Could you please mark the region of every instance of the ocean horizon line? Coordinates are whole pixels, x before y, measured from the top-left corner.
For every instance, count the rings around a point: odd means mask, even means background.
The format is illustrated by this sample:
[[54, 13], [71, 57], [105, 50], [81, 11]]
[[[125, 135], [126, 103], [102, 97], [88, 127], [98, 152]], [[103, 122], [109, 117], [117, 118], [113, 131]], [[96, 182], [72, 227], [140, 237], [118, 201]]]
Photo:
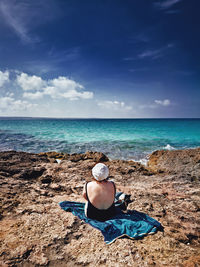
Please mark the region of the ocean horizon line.
[[168, 117], [158, 118], [154, 117], [148, 118], [142, 117], [144, 118], [128, 118], [130, 117], [124, 118], [118, 118], [108, 117], [110, 118], [102, 117], [45, 117], [41, 116], [37, 117], [33, 116], [0, 116], [0, 119], [55, 119], [72, 120], [76, 119], [85, 120], [135, 120], [133, 119], [138, 120], [190, 120], [195, 119], [199, 120], [200, 118], [200, 117]]

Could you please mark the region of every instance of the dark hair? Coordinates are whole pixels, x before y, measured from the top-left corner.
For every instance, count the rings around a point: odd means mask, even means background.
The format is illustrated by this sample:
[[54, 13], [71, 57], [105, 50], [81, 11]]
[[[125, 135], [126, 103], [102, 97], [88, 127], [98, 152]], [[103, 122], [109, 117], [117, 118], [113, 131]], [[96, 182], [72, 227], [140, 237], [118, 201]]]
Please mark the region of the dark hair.
[[94, 181], [95, 181], [100, 184], [102, 181], [108, 181], [108, 177], [109, 178], [108, 176], [106, 179], [100, 181], [96, 180], [93, 176], [92, 179]]

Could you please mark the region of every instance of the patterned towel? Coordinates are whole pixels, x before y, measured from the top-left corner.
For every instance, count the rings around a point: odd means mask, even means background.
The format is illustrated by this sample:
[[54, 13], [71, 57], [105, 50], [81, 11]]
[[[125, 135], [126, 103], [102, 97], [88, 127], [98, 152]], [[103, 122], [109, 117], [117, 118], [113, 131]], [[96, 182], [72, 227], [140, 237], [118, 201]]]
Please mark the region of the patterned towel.
[[124, 236], [128, 236], [130, 238], [137, 239], [149, 234], [155, 234], [158, 230], [163, 231], [162, 225], [157, 221], [144, 213], [133, 210], [129, 210], [125, 213], [119, 208], [117, 208], [117, 213], [112, 219], [102, 222], [85, 217], [84, 209], [85, 203], [77, 202], [64, 201], [59, 203], [60, 207], [64, 210], [68, 212], [72, 212], [76, 216], [88, 223], [95, 228], [101, 231], [104, 237], [104, 241], [108, 244], [110, 244], [116, 240], [116, 239]]

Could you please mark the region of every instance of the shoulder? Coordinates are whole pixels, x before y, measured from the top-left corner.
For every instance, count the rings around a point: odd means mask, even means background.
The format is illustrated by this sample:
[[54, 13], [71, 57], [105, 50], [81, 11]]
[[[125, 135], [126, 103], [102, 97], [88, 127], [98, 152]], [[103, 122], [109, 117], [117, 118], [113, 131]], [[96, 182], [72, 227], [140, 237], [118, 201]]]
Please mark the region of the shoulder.
[[112, 181], [108, 181], [108, 183], [113, 185], [114, 187], [115, 185], [116, 184]]
[[88, 182], [85, 184], [85, 188], [87, 185], [87, 188], [91, 188], [91, 187], [95, 186], [95, 182], [91, 181], [92, 182]]
[[110, 188], [114, 188], [115, 190], [115, 183], [112, 181], [106, 181], [106, 187]]

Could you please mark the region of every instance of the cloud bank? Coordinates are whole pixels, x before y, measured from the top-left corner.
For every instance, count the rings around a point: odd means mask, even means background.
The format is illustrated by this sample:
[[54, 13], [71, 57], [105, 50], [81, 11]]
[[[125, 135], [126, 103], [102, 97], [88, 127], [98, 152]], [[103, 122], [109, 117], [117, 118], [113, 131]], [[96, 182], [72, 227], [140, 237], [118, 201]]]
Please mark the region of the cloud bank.
[[155, 5], [155, 7], [165, 10], [165, 9], [169, 9], [170, 8], [179, 2], [183, 1], [181, 0], [166, 0], [164, 1], [156, 2]]
[[140, 105], [139, 108], [142, 109], [156, 109], [160, 107], [167, 107], [171, 105], [171, 101], [169, 99], [165, 99], [163, 100], [154, 100], [154, 102], [149, 104]]
[[22, 73], [17, 75], [16, 83], [20, 86], [23, 91], [26, 91], [23, 93], [23, 97], [29, 99], [39, 99], [45, 96], [45, 95], [50, 97], [53, 99], [58, 99], [63, 98], [72, 100], [85, 99], [89, 99], [93, 98], [93, 92], [89, 91], [84, 91], [84, 86], [78, 83], [73, 80], [63, 76], [60, 76], [57, 78], [52, 79], [48, 80], [43, 80], [41, 77], [33, 75], [32, 76], [25, 73]]
[[[91, 99], [95, 96], [92, 91], [86, 91], [83, 85], [67, 77], [61, 76], [51, 79], [46, 79], [46, 80], [39, 76], [34, 75], [30, 75], [26, 73], [17, 71], [0, 71], [0, 110], [1, 114], [18, 115], [14, 112], [19, 112], [20, 116], [22, 114], [27, 115], [25, 111], [29, 111], [35, 115], [34, 107], [38, 106], [37, 113], [40, 114], [40, 109], [43, 109], [44, 112], [46, 103], [53, 104], [52, 100], [57, 100], [58, 110], [62, 111], [62, 108], [59, 107], [59, 102], [65, 100], [71, 101], [78, 100], [86, 100]], [[48, 111], [46, 110], [46, 115], [48, 115]], [[57, 111], [56, 107], [53, 109]]]
[[164, 99], [166, 100], [155, 100], [155, 103], [162, 106], [169, 106], [171, 103], [169, 99]]
[[9, 81], [9, 72], [7, 71], [4, 72], [0, 71], [0, 87], [4, 85], [5, 83]]
[[107, 101], [102, 101], [97, 103], [98, 105], [99, 106], [104, 109], [106, 109], [118, 111], [122, 110], [124, 111], [128, 111], [132, 110], [132, 107], [130, 106], [125, 105], [125, 103], [123, 102], [115, 101], [105, 100]]
[[[94, 92], [90, 90], [86, 90], [82, 84], [65, 76], [60, 76], [50, 79], [45, 79], [39, 76], [17, 71], [18, 70], [12, 71], [7, 70], [5, 71], [0, 71], [0, 115], [13, 116], [37, 116], [60, 117], [107, 117], [111, 118], [130, 117], [145, 117], [142, 112], [142, 110], [146, 110], [149, 117], [154, 109], [166, 110], [171, 105], [171, 101], [168, 99], [157, 98], [151, 103], [147, 103], [141, 104], [136, 102], [132, 99], [132, 104], [122, 100], [113, 100], [111, 95], [108, 99], [103, 99], [102, 95], [98, 96], [102, 99], [100, 101], [96, 95], [94, 98]], [[134, 110], [133, 108], [133, 104], [134, 102]]]
[[36, 107], [37, 105], [38, 104], [33, 104], [26, 101], [20, 100], [21, 99], [15, 100], [11, 93], [11, 95], [6, 95], [8, 96], [2, 97], [0, 99], [0, 111], [8, 110], [13, 111], [24, 111], [30, 108]]

